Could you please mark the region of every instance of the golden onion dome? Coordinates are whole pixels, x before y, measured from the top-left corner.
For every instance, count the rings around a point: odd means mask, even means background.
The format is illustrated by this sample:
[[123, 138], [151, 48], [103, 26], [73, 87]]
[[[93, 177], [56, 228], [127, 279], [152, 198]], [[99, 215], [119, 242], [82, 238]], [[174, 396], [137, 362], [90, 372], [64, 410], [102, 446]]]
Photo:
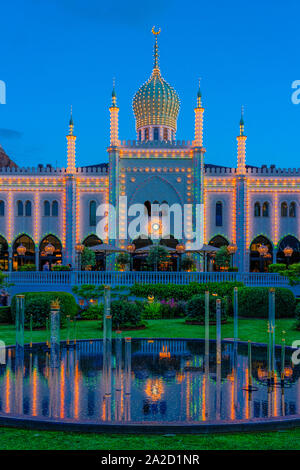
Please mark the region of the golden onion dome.
[[133, 101], [133, 109], [136, 121], [136, 129], [146, 126], [152, 125], [163, 126], [167, 126], [176, 132], [177, 124], [177, 120], [180, 104], [179, 98], [173, 87], [167, 83], [161, 75], [158, 63], [158, 50], [157, 37], [160, 32], [161, 31], [155, 32], [153, 27], [152, 31], [155, 36], [154, 53], [154, 66], [151, 76], [147, 82], [141, 86], [135, 95]]

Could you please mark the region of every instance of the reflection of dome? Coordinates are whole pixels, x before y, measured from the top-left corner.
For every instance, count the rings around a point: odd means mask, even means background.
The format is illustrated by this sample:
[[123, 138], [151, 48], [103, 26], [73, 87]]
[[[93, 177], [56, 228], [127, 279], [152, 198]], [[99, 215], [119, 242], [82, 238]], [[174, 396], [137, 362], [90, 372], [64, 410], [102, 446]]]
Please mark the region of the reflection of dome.
[[145, 126], [167, 126], [175, 132], [177, 127], [177, 120], [180, 104], [179, 98], [175, 90], [162, 78], [158, 63], [158, 56], [157, 33], [154, 32], [155, 36], [154, 55], [154, 66], [152, 74], [148, 81], [142, 85], [135, 95], [133, 101], [133, 109], [136, 120], [136, 130]]

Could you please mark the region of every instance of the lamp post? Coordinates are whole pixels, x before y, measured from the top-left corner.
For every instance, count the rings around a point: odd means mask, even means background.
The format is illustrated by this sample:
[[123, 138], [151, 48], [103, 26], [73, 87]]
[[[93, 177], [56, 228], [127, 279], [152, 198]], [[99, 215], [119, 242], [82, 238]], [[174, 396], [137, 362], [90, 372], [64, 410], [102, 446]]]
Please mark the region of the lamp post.
[[183, 243], [179, 243], [178, 245], [177, 243], [176, 249], [178, 256], [177, 261], [178, 259], [177, 266], [177, 270], [180, 271], [181, 271], [181, 259], [182, 255], [185, 251], [185, 245]]
[[265, 258], [268, 252], [268, 246], [262, 244], [258, 246], [257, 250], [260, 256], [260, 272], [263, 272], [264, 270], [264, 256]]
[[77, 254], [77, 259], [78, 271], [81, 270], [81, 255], [83, 252], [85, 247], [84, 246], [84, 245], [79, 242], [75, 245], [75, 250]]
[[130, 271], [132, 271], [133, 267], [133, 254], [135, 250], [135, 245], [132, 243], [131, 243], [127, 245], [127, 251], [129, 252], [130, 258]]
[[49, 255], [50, 261], [50, 268], [52, 264], [52, 259], [54, 251], [55, 251], [55, 248], [50, 242], [45, 246], [44, 251], [45, 252], [48, 257]]
[[233, 243], [232, 243], [227, 246], [227, 251], [231, 258], [230, 257], [231, 261], [231, 266], [233, 266], [233, 256], [236, 252], [238, 247]]
[[291, 255], [292, 257], [293, 253], [294, 249], [288, 246], [284, 248], [283, 252], [286, 258], [287, 262], [287, 264], [286, 262], [287, 269], [290, 263]]
[[[21, 243], [20, 244], [17, 248], [16, 250], [18, 254], [21, 258], [21, 259], [24, 263], [24, 257], [26, 252], [27, 251], [25, 246]], [[23, 264], [23, 263], [21, 263], [21, 267]]]

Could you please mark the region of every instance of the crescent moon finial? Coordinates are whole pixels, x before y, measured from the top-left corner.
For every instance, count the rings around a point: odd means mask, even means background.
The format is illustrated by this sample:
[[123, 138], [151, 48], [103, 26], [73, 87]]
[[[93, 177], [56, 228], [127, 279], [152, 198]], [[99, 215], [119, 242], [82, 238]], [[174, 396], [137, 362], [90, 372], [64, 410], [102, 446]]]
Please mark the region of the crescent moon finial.
[[161, 30], [161, 29], [160, 27], [158, 31], [155, 31], [155, 26], [153, 26], [152, 31], [151, 29], [152, 34], [156, 36], [160, 34]]

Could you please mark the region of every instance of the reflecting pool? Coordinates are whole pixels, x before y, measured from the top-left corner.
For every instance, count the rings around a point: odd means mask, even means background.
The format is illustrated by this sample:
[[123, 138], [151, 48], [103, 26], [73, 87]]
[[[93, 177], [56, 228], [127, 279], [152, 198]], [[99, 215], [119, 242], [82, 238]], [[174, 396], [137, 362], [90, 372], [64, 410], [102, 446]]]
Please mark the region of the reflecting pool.
[[300, 393], [299, 366], [292, 366], [290, 349], [286, 351], [284, 367], [284, 384], [280, 379], [282, 368], [280, 349], [276, 349], [274, 382], [270, 385], [267, 380], [267, 347], [252, 345], [252, 389], [248, 387], [249, 382], [248, 345], [222, 341], [221, 363], [216, 364], [216, 342], [210, 342], [209, 354], [205, 354], [205, 343], [200, 340], [181, 340], [137, 339], [123, 341], [113, 341], [108, 363], [103, 354], [103, 344], [101, 340], [79, 341], [74, 345], [61, 344], [60, 353], [57, 361], [51, 361], [51, 351], [44, 345], [25, 347], [24, 355], [17, 356], [14, 347], [6, 350], [6, 364], [0, 367], [0, 417], [15, 417], [75, 423], [118, 424], [138, 423], [157, 424], [200, 424], [214, 422], [232, 422], [265, 418], [297, 417], [300, 409]]

